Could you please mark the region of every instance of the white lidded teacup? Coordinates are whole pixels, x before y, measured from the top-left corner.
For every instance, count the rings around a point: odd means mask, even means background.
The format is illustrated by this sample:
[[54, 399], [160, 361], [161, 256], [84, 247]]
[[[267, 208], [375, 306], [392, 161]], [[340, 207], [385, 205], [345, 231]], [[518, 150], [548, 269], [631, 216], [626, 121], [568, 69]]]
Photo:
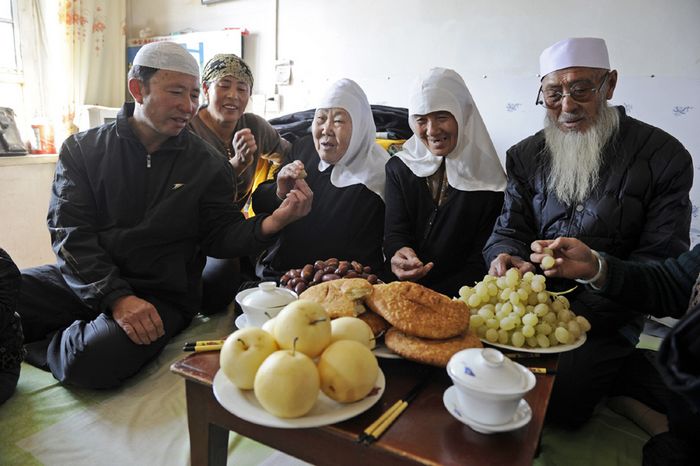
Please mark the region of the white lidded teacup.
[[470, 418], [480, 423], [488, 425], [502, 425], [512, 420], [521, 400], [536, 384], [536, 379], [530, 370], [506, 357], [498, 350], [491, 348], [470, 348], [458, 352], [452, 356], [447, 366], [447, 372], [457, 389], [457, 403], [460, 409]]
[[298, 299], [297, 294], [293, 291], [286, 288], [278, 287], [275, 282], [262, 282], [257, 287], [244, 290], [240, 292], [236, 295], [236, 301], [241, 307], [246, 317], [248, 326], [261, 327], [266, 321], [274, 317], [288, 304]]

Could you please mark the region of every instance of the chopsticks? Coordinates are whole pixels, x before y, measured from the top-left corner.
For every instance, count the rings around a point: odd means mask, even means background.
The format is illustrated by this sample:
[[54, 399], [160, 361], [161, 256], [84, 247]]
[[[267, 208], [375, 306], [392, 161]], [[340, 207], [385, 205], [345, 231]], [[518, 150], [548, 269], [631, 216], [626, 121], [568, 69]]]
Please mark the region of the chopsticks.
[[408, 393], [406, 396], [398, 400], [386, 411], [360, 434], [358, 436], [357, 443], [364, 443], [368, 445], [375, 441], [386, 431], [408, 406], [409, 403], [417, 396], [420, 391], [432, 378], [433, 371], [431, 369]]
[[557, 371], [552, 369], [541, 367], [527, 367], [533, 374], [546, 375], [556, 375]]
[[221, 350], [224, 340], [202, 340], [204, 341], [187, 342], [183, 347], [183, 351], [194, 352], [213, 351], [217, 350]]

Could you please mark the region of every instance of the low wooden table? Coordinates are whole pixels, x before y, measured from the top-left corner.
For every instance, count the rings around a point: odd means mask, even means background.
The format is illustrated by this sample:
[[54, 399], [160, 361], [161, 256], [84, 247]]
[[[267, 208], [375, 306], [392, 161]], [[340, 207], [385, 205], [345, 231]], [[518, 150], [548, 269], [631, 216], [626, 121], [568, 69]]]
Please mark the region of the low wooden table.
[[[233, 431], [316, 465], [455, 465], [530, 465], [537, 451], [544, 419], [554, 379], [553, 375], [537, 375], [537, 385], [526, 397], [533, 413], [531, 422], [516, 431], [486, 435], [478, 433], [454, 418], [443, 406], [443, 392], [452, 384], [445, 370], [436, 369], [429, 384], [425, 386], [404, 412], [376, 443], [369, 445], [359, 444], [355, 441], [361, 432], [414, 386], [425, 372], [425, 366], [402, 360], [380, 359], [380, 365], [386, 377], [386, 389], [379, 402], [367, 411], [345, 422], [316, 428], [286, 429], [265, 427], [240, 419], [221, 406], [214, 397], [212, 381], [219, 368], [219, 351], [193, 354], [173, 364], [171, 370], [185, 378], [192, 465], [225, 465], [227, 457], [228, 432]], [[558, 359], [557, 355], [544, 355], [540, 358], [521, 360], [526, 365], [556, 369]]]

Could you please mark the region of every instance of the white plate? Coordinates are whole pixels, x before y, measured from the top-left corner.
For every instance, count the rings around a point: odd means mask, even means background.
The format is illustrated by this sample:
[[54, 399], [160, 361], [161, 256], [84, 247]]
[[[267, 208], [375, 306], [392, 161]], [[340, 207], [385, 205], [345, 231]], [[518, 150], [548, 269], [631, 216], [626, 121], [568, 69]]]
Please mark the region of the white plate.
[[387, 347], [382, 343], [378, 343], [373, 350], [376, 357], [386, 359], [399, 359], [402, 357], [395, 353]]
[[515, 415], [509, 422], [498, 425], [486, 425], [472, 419], [459, 409], [457, 405], [457, 388], [453, 384], [443, 393], [443, 403], [447, 410], [457, 419], [479, 433], [488, 434], [511, 431], [519, 428], [529, 423], [532, 417], [532, 411], [526, 400], [522, 399], [517, 407]]
[[323, 426], [343, 421], [353, 417], [367, 410], [379, 400], [385, 389], [385, 377], [380, 368], [373, 392], [365, 398], [354, 403], [344, 404], [333, 401], [320, 391], [317, 402], [308, 414], [298, 418], [288, 419], [276, 417], [264, 409], [255, 397], [253, 390], [240, 390], [219, 370], [214, 377], [213, 388], [215, 397], [223, 407], [236, 416], [247, 421], [264, 426], [282, 428], [305, 428]]
[[575, 343], [568, 345], [558, 345], [547, 348], [539, 348], [541, 347], [532, 348], [525, 345], [522, 347], [518, 347], [497, 343], [493, 343], [484, 338], [479, 339], [484, 343], [488, 345], [516, 352], [539, 353], [543, 354], [552, 353], [558, 353], [570, 351], [579, 347], [585, 343], [587, 337], [584, 333]]
[[234, 321], [235, 325], [238, 329], [242, 329], [247, 327], [248, 325], [247, 317], [245, 314], [241, 314]]

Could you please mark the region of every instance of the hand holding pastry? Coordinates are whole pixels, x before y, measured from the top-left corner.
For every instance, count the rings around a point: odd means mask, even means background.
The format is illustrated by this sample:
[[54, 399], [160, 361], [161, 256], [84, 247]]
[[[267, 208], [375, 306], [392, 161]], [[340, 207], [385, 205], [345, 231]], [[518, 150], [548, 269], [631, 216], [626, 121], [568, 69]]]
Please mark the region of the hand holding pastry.
[[307, 175], [303, 163], [298, 160], [286, 165], [280, 169], [277, 178], [277, 197], [280, 199], [285, 199], [288, 193], [298, 185], [298, 181], [303, 180]]
[[307, 183], [303, 180], [297, 180], [295, 187], [288, 192], [279, 207], [263, 220], [262, 225], [262, 234], [269, 235], [275, 234], [287, 225], [307, 215], [311, 209], [313, 198], [313, 193]]

